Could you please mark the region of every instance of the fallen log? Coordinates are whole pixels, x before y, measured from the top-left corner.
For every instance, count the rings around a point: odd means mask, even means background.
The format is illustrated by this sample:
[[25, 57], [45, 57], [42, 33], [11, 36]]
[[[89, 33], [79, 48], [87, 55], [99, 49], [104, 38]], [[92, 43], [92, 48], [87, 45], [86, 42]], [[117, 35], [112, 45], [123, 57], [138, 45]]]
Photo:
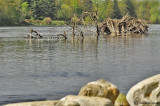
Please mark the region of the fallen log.
[[146, 21], [145, 20], [135, 19], [136, 18], [129, 16], [128, 14], [121, 19], [112, 19], [108, 18], [104, 21], [102, 27], [101, 25], [100, 29], [103, 34], [110, 35], [114, 35], [118, 36], [123, 35], [138, 34], [144, 34], [148, 32], [148, 26]]

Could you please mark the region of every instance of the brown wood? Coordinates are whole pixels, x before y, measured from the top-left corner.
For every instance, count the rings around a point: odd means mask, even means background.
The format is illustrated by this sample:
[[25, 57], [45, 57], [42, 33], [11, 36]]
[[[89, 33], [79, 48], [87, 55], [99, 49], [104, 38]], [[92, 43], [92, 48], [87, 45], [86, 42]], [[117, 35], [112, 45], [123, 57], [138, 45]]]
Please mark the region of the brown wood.
[[103, 24], [100, 28], [103, 34], [104, 32], [107, 35], [122, 35], [137, 34], [144, 34], [148, 32], [148, 26], [146, 21], [145, 20], [135, 19], [136, 18], [129, 16], [128, 14], [121, 19], [113, 19], [107, 18], [103, 23]]

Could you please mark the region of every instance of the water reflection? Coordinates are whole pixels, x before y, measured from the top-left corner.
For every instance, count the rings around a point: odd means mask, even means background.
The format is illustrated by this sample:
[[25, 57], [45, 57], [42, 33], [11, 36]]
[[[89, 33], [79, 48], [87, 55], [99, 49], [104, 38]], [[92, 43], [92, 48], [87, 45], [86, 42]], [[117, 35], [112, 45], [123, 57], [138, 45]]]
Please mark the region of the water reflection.
[[1, 52], [4, 52], [4, 49], [9, 50], [6, 52], [9, 52], [13, 50], [13, 49], [17, 51], [15, 52], [24, 52], [23, 50], [27, 49], [31, 49], [35, 52], [43, 52], [45, 49], [50, 50], [54, 50], [56, 45], [63, 46], [64, 46], [64, 48], [70, 45], [72, 47], [75, 49], [81, 49], [81, 52], [84, 52], [88, 50], [92, 50], [96, 52], [96, 54], [98, 54], [98, 50], [99, 44], [98, 46], [99, 42], [101, 44], [105, 42], [106, 43], [102, 45], [106, 45], [108, 47], [115, 47], [113, 48], [120, 47], [128, 47], [132, 45], [133, 47], [135, 44], [135, 43], [140, 45], [144, 37], [148, 37], [143, 35], [139, 35], [137, 36], [133, 36], [115, 37], [111, 37], [101, 36], [97, 38], [96, 36], [87, 36], [83, 39], [80, 39], [76, 37], [72, 38], [71, 36], [68, 40], [49, 39], [51, 40], [41, 39], [32, 39], [14, 38], [4, 38], [0, 37], [0, 47]]
[[126, 47], [130, 45], [134, 45], [134, 43], [141, 43], [143, 38], [148, 36], [142, 35], [133, 35], [131, 36], [123, 36], [109, 37], [104, 37], [107, 39], [105, 40], [107, 44], [112, 44], [110, 45], [114, 44], [114, 46], [125, 46]]

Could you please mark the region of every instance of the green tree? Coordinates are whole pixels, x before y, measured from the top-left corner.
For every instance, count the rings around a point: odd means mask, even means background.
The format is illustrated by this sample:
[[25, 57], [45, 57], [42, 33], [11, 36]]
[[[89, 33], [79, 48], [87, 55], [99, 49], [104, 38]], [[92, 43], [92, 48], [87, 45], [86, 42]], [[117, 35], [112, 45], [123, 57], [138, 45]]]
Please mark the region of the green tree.
[[108, 0], [108, 2], [105, 13], [107, 14], [105, 14], [106, 18], [110, 18], [111, 17], [114, 10], [113, 9], [113, 4], [111, 0]]
[[30, 14], [29, 15], [30, 10], [29, 12], [29, 6], [28, 2], [24, 2], [20, 5], [21, 9], [21, 21], [22, 21], [27, 18], [28, 18]]
[[120, 9], [120, 11], [123, 17], [124, 16], [128, 13], [127, 12], [126, 9], [127, 11], [126, 7], [127, 8], [126, 2], [125, 4], [125, 0], [120, 0], [122, 1], [119, 1], [118, 5]]
[[27, 2], [27, 5], [28, 3], [30, 7], [31, 5], [32, 0], [22, 0], [22, 3]]
[[155, 2], [150, 3], [152, 2], [148, 3], [151, 4], [150, 15], [150, 19], [149, 19], [151, 23], [160, 23], [160, 15], [159, 6], [159, 2], [157, 1], [153, 1]]
[[92, 11], [93, 7], [93, 5], [92, 0], [82, 0], [83, 8], [84, 11]]
[[74, 5], [74, 7], [75, 13], [80, 14], [78, 15], [82, 14], [83, 10], [83, 8], [80, 2], [82, 1], [78, 0], [75, 0]]
[[150, 14], [151, 4], [147, 1], [142, 1], [140, 2], [139, 2], [138, 6], [139, 8], [137, 10], [137, 14], [138, 18], [146, 20], [149, 20], [150, 18]]
[[131, 0], [125, 0], [126, 10], [126, 14], [127, 12], [130, 16], [137, 17], [133, 3], [132, 4]]
[[43, 19], [45, 17], [51, 17], [53, 19], [57, 18], [56, 17], [56, 1], [54, 0], [35, 0], [33, 2], [32, 0], [32, 5], [31, 9], [32, 7], [33, 17], [36, 19]]
[[100, 21], [103, 21], [106, 17], [106, 10], [108, 3], [109, 0], [92, 0], [93, 6], [93, 10], [96, 11], [98, 10], [98, 16]]
[[20, 8], [21, 0], [11, 0], [13, 1], [9, 0], [7, 0], [3, 1], [5, 0], [0, 0], [0, 24], [3, 25], [9, 25], [18, 24], [20, 21], [21, 13]]
[[59, 10], [57, 14], [58, 15], [58, 19], [68, 21], [66, 20], [70, 20], [74, 13], [72, 8], [66, 4], [62, 4], [60, 9]]
[[43, 17], [41, 17], [43, 13], [41, 6], [42, 2], [42, 0], [34, 0], [33, 2], [32, 0], [32, 4], [31, 8], [32, 12], [32, 17], [35, 19], [39, 19]]
[[122, 18], [122, 16], [120, 12], [120, 9], [119, 9], [117, 0], [114, 0], [113, 3], [113, 11], [111, 17], [111, 18], [115, 18], [118, 19]]
[[60, 6], [58, 10], [57, 17], [58, 15], [58, 19], [62, 20], [66, 20], [66, 21], [71, 19], [75, 13], [77, 16], [81, 15], [84, 10], [84, 6], [83, 8], [84, 4], [84, 1], [80, 0], [60, 0], [59, 4], [60, 3], [59, 7]]
[[81, 1], [82, 0], [70, 0], [70, 4], [66, 4], [71, 7], [73, 11], [73, 13], [78, 15], [82, 14], [83, 10], [83, 5]]

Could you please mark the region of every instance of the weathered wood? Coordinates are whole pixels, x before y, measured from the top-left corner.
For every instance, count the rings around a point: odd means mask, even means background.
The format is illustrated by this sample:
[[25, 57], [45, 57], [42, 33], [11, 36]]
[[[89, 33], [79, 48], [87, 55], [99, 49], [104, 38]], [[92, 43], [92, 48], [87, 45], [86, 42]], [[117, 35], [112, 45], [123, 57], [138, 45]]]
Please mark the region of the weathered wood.
[[[100, 29], [99, 29], [99, 25], [98, 25], [98, 16], [97, 16], [97, 11], [89, 11], [89, 12], [84, 12], [80, 15], [80, 17], [78, 18], [76, 17], [76, 15], [74, 15], [74, 17], [71, 19], [72, 25], [71, 27], [72, 27], [72, 34], [74, 38], [75, 35], [79, 35], [80, 32], [80, 36], [82, 36], [82, 38], [84, 38], [83, 32], [81, 28], [78, 28], [77, 23], [82, 24], [84, 25], [84, 29], [86, 25], [84, 22], [86, 16], [89, 16], [90, 20], [94, 22], [96, 29], [96, 34], [98, 36], [100, 35]], [[74, 21], [75, 16], [77, 19], [76, 22]], [[79, 32], [78, 34], [76, 34], [76, 32], [75, 32], [76, 30]], [[85, 31], [87, 31], [85, 30]]]
[[43, 38], [42, 34], [41, 36], [39, 32], [32, 29], [30, 31], [30, 37], [33, 38], [34, 38], [32, 35], [32, 33], [35, 33], [37, 37], [38, 35], [38, 38]]
[[76, 24], [74, 21], [72, 27], [72, 32], [73, 36], [75, 36], [75, 32]]
[[63, 36], [66, 40], [67, 38], [67, 36], [65, 31], [64, 30], [64, 34], [58, 34], [57, 36], [58, 40], [60, 36]]
[[[30, 30], [30, 34], [25, 37], [31, 39], [35, 38], [43, 38], [42, 34], [41, 36], [39, 32], [32, 29]], [[65, 38], [66, 39], [67, 39], [67, 35], [65, 31], [64, 30], [64, 34], [58, 34], [51, 37], [52, 38], [58, 38], [59, 40], [60, 36], [61, 36]], [[37, 35], [35, 36], [32, 35], [33, 32]], [[38, 36], [39, 37], [37, 37], [37, 36]], [[49, 38], [50, 38], [50, 37], [49, 36]]]
[[146, 21], [144, 20], [142, 20], [138, 19], [138, 20], [133, 17], [132, 17], [127, 14], [126, 16], [125, 16], [121, 19], [112, 19], [108, 18], [104, 21], [102, 26], [100, 28], [103, 34], [110, 35], [122, 35], [137, 34], [145, 34], [148, 30], [148, 26]]

